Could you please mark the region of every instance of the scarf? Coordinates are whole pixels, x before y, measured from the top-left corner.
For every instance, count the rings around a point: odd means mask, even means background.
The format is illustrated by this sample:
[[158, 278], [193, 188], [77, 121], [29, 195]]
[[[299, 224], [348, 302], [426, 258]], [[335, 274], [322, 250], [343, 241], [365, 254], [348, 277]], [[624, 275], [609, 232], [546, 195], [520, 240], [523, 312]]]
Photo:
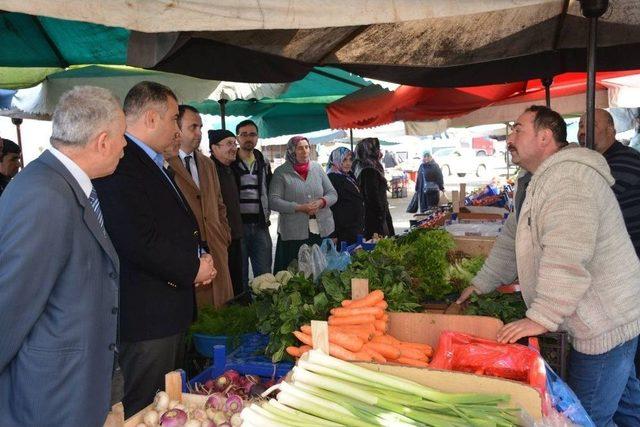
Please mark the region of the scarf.
[[308, 175], [310, 165], [310, 161], [306, 163], [297, 163], [293, 165], [294, 170], [301, 176], [303, 180], [307, 180], [306, 179]]
[[354, 162], [354, 173], [357, 179], [358, 178], [363, 169], [370, 167], [376, 170], [384, 177], [384, 169], [380, 161], [380, 146], [378, 138], [365, 138], [358, 143], [356, 149], [356, 158]]

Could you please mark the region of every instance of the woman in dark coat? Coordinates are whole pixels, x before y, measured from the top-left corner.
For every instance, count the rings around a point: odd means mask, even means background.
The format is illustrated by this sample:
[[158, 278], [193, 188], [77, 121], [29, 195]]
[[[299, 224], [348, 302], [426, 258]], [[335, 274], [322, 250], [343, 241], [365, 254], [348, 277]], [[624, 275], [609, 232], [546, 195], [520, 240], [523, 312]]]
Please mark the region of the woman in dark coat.
[[379, 140], [376, 138], [365, 138], [358, 143], [356, 149], [356, 160], [354, 163], [354, 172], [364, 200], [365, 211], [364, 220], [364, 234], [366, 239], [370, 239], [375, 232], [380, 236], [392, 236], [395, 234], [392, 220], [389, 210], [387, 195], [388, 184], [384, 174], [383, 166], [380, 162], [381, 154]]
[[351, 170], [353, 159], [353, 153], [348, 149], [344, 147], [339, 147], [331, 152], [327, 166], [327, 173], [330, 180], [338, 195], [338, 200], [331, 208], [333, 214], [335, 226], [335, 231], [332, 237], [336, 237], [338, 242], [338, 248], [342, 241], [351, 244], [355, 243], [358, 235], [364, 235], [364, 207], [363, 198], [354, 175]]
[[423, 152], [423, 162], [420, 166], [417, 175], [415, 190], [419, 195], [420, 212], [422, 213], [433, 207], [438, 207], [440, 192], [444, 190], [443, 176], [440, 168], [431, 155], [429, 151]]

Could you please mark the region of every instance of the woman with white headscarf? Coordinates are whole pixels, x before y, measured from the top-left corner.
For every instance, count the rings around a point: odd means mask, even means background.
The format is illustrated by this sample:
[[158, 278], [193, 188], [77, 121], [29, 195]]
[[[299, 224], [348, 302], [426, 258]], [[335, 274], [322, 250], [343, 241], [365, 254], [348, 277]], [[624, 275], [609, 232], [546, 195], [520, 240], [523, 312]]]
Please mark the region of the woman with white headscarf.
[[286, 269], [292, 260], [297, 258], [299, 248], [304, 244], [320, 244], [323, 238], [331, 235], [334, 231], [334, 220], [330, 208], [337, 200], [337, 194], [325, 172], [319, 164], [310, 160], [310, 147], [308, 139], [302, 136], [295, 136], [290, 139], [287, 145], [286, 161], [275, 170], [270, 184], [269, 199], [270, 209], [279, 212], [278, 227], [278, 234], [274, 264], [274, 272]]
[[330, 180], [338, 195], [338, 201], [330, 208], [333, 213], [335, 228], [334, 236], [338, 242], [338, 246], [342, 242], [347, 242], [349, 245], [355, 243], [358, 235], [363, 235], [364, 231], [364, 207], [363, 198], [352, 170], [353, 154], [348, 148], [340, 147], [331, 152], [327, 166], [327, 172]]

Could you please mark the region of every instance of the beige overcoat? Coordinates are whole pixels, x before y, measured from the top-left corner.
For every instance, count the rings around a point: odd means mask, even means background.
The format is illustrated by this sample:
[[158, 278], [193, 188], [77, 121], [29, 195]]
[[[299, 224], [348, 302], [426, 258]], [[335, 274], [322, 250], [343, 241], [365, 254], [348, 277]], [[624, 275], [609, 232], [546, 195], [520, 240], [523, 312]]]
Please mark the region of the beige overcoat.
[[195, 152], [200, 188], [197, 187], [193, 179], [186, 169], [179, 156], [170, 159], [169, 163], [175, 172], [175, 181], [187, 200], [196, 217], [202, 238], [207, 243], [218, 273], [211, 286], [201, 287], [196, 290], [196, 298], [199, 307], [206, 304], [212, 304], [216, 307], [220, 307], [227, 301], [233, 297], [233, 290], [228, 265], [228, 254], [227, 249], [231, 240], [225, 205], [222, 198], [218, 176], [214, 162], [209, 158], [197, 151]]

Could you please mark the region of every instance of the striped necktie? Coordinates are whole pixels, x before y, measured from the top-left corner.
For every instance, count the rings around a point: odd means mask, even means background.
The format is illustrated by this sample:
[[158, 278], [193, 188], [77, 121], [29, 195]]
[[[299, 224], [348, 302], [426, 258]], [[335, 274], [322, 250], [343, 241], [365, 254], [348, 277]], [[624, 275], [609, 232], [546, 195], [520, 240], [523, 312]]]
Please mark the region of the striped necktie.
[[93, 210], [95, 213], [99, 223], [103, 230], [104, 232], [104, 224], [103, 215], [100, 206], [97, 193], [95, 189], [96, 188], [92, 188], [89, 198], [89, 200]]

